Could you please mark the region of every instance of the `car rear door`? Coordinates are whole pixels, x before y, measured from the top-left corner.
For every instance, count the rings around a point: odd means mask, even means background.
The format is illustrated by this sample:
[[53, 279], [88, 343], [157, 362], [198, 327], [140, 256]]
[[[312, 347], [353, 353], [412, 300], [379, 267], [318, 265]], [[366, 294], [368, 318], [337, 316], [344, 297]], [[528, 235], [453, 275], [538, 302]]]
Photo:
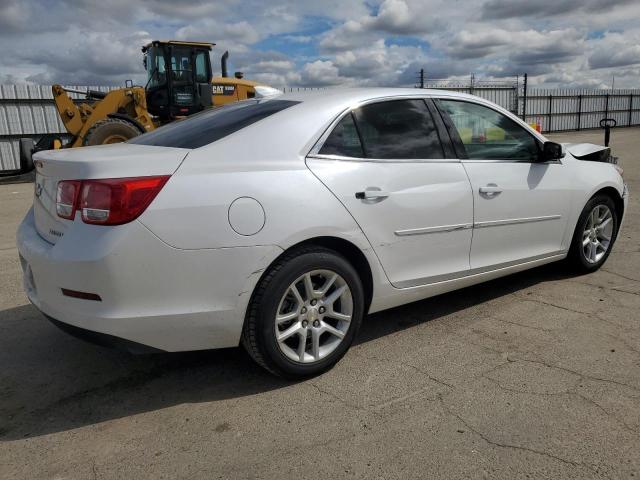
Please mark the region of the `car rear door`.
[[448, 141], [443, 145], [439, 136], [446, 135], [442, 121], [430, 100], [412, 98], [371, 102], [344, 114], [325, 135], [307, 158], [307, 166], [339, 199], [355, 219], [369, 240], [391, 283], [399, 288], [426, 284], [465, 274], [469, 269], [469, 251], [471, 243], [473, 200], [468, 178], [459, 160], [454, 158]]
[[559, 254], [563, 248], [562, 243], [571, 206], [570, 180], [561, 161], [539, 162], [541, 143], [527, 130], [502, 112], [479, 103], [457, 99], [438, 99], [436, 103], [442, 114], [472, 185], [474, 201], [474, 226], [470, 260], [472, 270], [494, 268]]

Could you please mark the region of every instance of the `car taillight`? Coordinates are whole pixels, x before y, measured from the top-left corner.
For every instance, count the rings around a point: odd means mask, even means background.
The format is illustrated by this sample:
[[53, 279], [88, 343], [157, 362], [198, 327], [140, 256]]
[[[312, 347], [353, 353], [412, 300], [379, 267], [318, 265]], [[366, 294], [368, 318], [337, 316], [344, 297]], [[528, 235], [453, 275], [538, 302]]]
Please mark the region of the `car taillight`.
[[74, 220], [77, 205], [78, 197], [80, 190], [81, 182], [77, 180], [72, 180], [70, 181], [61, 181], [58, 183], [56, 197], [56, 210], [59, 217]]
[[75, 195], [76, 199], [71, 216], [67, 217], [60, 215], [60, 208], [57, 214], [63, 218], [73, 219], [76, 210], [80, 210], [83, 222], [91, 224], [108, 225], [117, 225], [130, 222], [142, 214], [169, 179], [169, 175], [148, 177], [102, 179], [75, 181], [63, 181], [58, 183], [58, 191], [65, 189], [64, 184], [76, 182], [78, 186]]

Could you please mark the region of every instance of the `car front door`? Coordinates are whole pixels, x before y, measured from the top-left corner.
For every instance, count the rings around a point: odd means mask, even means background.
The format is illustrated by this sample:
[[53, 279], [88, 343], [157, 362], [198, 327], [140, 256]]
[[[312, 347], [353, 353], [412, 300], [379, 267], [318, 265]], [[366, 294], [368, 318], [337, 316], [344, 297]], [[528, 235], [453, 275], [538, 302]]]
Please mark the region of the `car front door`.
[[443, 123], [434, 106], [419, 98], [381, 101], [364, 105], [344, 115], [319, 143], [307, 158], [307, 166], [334, 194], [350, 212], [370, 242], [392, 284], [399, 288], [421, 285], [465, 274], [469, 269], [469, 251], [471, 243], [473, 200], [469, 182], [461, 162], [442, 150], [453, 151], [449, 143], [442, 145], [439, 133], [446, 135]]
[[441, 99], [436, 102], [442, 114], [458, 152], [472, 185], [474, 201], [474, 225], [470, 261], [471, 270], [486, 269], [524, 262], [558, 254], [564, 249], [563, 242], [571, 202], [570, 179], [566, 177], [566, 170], [561, 161], [540, 162], [541, 142], [522, 126], [506, 115], [488, 106], [473, 102], [448, 99]]

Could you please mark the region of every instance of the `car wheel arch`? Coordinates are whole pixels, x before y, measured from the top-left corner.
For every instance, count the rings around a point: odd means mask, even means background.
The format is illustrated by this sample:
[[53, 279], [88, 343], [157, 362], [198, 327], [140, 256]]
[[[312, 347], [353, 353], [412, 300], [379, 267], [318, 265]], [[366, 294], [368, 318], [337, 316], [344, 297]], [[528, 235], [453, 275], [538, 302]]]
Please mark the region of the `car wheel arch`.
[[616, 184], [607, 182], [599, 185], [593, 189], [585, 196], [581, 196], [581, 200], [577, 200], [576, 209], [579, 208], [574, 219], [568, 224], [567, 233], [571, 236], [568, 238], [572, 238], [574, 232], [578, 225], [580, 214], [585, 205], [593, 198], [598, 195], [605, 195], [610, 197], [613, 201], [619, 218], [622, 218], [624, 211], [624, 201], [620, 192]]
[[616, 212], [618, 216], [618, 218], [622, 218], [624, 211], [624, 201], [621, 194], [615, 187], [611, 186], [606, 186], [595, 191], [589, 198], [587, 202], [592, 198], [598, 195], [605, 195], [610, 197], [613, 201], [616, 208]]
[[574, 221], [571, 222], [567, 227], [567, 233], [569, 236], [569, 243], [570, 243], [580, 220], [580, 215], [583, 208], [587, 205], [590, 200], [599, 195], [605, 195], [612, 199], [616, 209], [616, 213], [619, 219], [621, 219], [624, 213], [624, 201], [616, 186], [609, 184], [605, 184], [596, 188], [587, 196], [582, 201]]
[[314, 246], [327, 248], [336, 252], [344, 257], [356, 270], [359, 276], [363, 286], [365, 295], [365, 314], [367, 313], [372, 301], [373, 295], [373, 271], [368, 259], [362, 250], [352, 242], [343, 238], [334, 236], [319, 236], [317, 237], [309, 238], [294, 244], [288, 247], [269, 264], [264, 270], [256, 283], [250, 299], [248, 305], [252, 303], [255, 291], [264, 278], [275, 264], [283, 257], [300, 248]]
[[[606, 260], [611, 251], [612, 246], [616, 239], [621, 225], [622, 214], [624, 210], [624, 200], [620, 195], [617, 189], [609, 186], [595, 190], [591, 196], [586, 200], [577, 219], [566, 260], [568, 265], [577, 273], [589, 273], [598, 269]], [[584, 242], [585, 238], [584, 233], [589, 233], [585, 229], [585, 224], [597, 205], [599, 208], [602, 204], [612, 210], [614, 225], [611, 236], [607, 238], [610, 243], [604, 251], [604, 257], [598, 260], [595, 256], [590, 260], [584, 261], [587, 254], [584, 250], [586, 246]], [[589, 249], [590, 254], [593, 247]]]

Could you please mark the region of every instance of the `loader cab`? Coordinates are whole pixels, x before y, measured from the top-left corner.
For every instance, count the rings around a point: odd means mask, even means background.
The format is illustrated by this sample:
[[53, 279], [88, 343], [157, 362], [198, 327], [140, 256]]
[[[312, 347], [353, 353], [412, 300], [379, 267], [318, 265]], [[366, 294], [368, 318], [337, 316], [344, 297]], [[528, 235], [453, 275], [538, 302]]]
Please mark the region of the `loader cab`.
[[212, 72], [209, 53], [214, 45], [210, 43], [170, 41], [166, 42], [154, 41], [142, 48], [144, 56], [144, 64], [147, 74], [146, 94], [147, 110], [153, 115], [159, 117], [162, 123], [173, 120], [178, 117], [187, 116], [212, 106], [211, 84]]

